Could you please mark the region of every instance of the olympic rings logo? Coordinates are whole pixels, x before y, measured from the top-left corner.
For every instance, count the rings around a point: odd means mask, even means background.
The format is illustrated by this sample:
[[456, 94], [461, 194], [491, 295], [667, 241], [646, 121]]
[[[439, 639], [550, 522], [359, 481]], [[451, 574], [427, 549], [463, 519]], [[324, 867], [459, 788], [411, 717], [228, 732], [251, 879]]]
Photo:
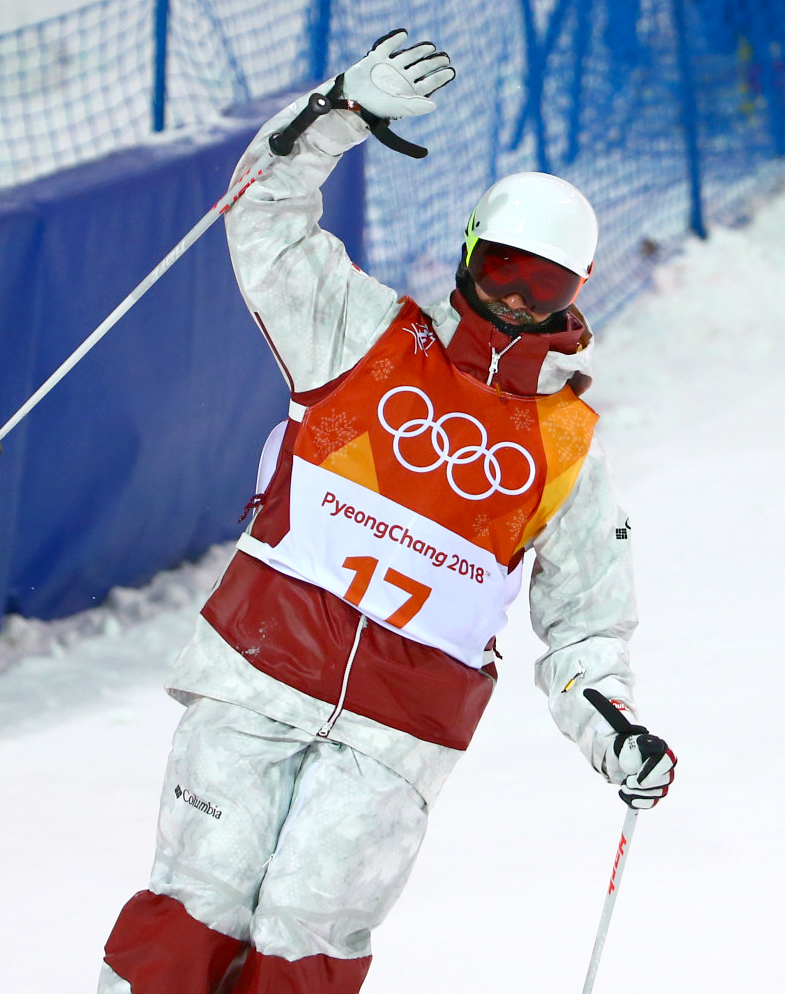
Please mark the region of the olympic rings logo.
[[[393, 451], [400, 465], [414, 473], [431, 473], [446, 463], [446, 474], [451, 489], [459, 496], [469, 500], [482, 500], [497, 492], [510, 496], [521, 495], [530, 489], [536, 477], [536, 464], [529, 451], [517, 443], [509, 441], [498, 442], [488, 448], [488, 432], [481, 422], [467, 413], [453, 412], [442, 415], [438, 420], [434, 420], [434, 406], [428, 395], [417, 387], [399, 386], [388, 391], [380, 400], [377, 411], [380, 424], [393, 438]], [[414, 394], [423, 400], [426, 410], [425, 417], [411, 419], [394, 428], [385, 417], [385, 406], [393, 396], [402, 393]], [[502, 485], [502, 470], [496, 454], [504, 449], [511, 449], [521, 454], [528, 468], [528, 478], [522, 486], [515, 488], [507, 488]], [[424, 466], [417, 466], [408, 461], [401, 452], [402, 440], [417, 437], [430, 430], [431, 443], [436, 457], [434, 461]], [[482, 459], [488, 489], [481, 493], [468, 493], [457, 484], [454, 477], [455, 467], [474, 463]], [[479, 433], [479, 444], [461, 446], [455, 452], [451, 452], [451, 443], [445, 425], [453, 420], [463, 420], [473, 425]]]

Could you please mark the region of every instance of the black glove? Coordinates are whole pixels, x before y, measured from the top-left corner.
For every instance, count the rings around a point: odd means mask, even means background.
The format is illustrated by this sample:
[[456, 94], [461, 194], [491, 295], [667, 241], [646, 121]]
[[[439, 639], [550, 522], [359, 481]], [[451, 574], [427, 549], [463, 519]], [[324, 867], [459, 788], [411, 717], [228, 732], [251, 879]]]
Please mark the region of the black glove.
[[613, 783], [621, 784], [619, 795], [631, 808], [642, 809], [651, 808], [667, 794], [674, 777], [677, 758], [664, 740], [649, 733], [645, 726], [632, 724], [609, 700], [596, 690], [590, 688], [584, 691], [584, 697], [602, 714], [617, 733], [606, 751], [605, 766], [608, 777]]

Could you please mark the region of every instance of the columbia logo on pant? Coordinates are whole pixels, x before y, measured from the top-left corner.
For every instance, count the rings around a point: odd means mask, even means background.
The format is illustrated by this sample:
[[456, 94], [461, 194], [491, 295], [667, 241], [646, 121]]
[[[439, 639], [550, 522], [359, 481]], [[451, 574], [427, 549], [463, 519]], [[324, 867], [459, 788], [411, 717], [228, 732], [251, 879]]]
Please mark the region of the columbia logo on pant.
[[222, 812], [214, 807], [211, 803], [198, 797], [186, 789], [181, 788], [178, 783], [174, 791], [176, 798], [204, 813], [216, 819], [221, 819]]

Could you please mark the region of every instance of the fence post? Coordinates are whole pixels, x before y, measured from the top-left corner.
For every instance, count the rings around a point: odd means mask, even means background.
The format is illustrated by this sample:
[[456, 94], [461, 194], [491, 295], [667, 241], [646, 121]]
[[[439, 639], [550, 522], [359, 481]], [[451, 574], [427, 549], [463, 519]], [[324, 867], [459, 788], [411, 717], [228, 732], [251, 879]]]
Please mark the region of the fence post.
[[154, 21], [154, 73], [152, 113], [153, 121], [153, 131], [158, 132], [163, 131], [165, 126], [166, 76], [169, 0], [155, 0]]
[[767, 14], [771, 14], [770, 10], [755, 12], [747, 29], [752, 61], [759, 67], [761, 92], [766, 103], [775, 154], [779, 156], [785, 155], [785, 63], [785, 29], [779, 25], [779, 37], [776, 28], [765, 20]]
[[682, 99], [682, 113], [685, 133], [688, 172], [691, 199], [690, 222], [690, 229], [701, 238], [706, 239], [708, 235], [704, 222], [701, 185], [700, 154], [698, 139], [698, 113], [696, 97], [695, 82], [692, 72], [685, 12], [684, 0], [673, 0], [673, 14], [677, 40], [678, 60]]
[[[571, 94], [566, 162], [571, 164], [575, 161], [580, 151], [580, 135], [582, 100], [584, 89], [584, 66], [590, 40], [592, 5], [592, 0], [578, 0], [577, 23], [574, 41], [574, 74]], [[632, 0], [624, 0], [626, 6]]]
[[315, 0], [310, 7], [308, 26], [310, 47], [310, 76], [313, 80], [320, 81], [326, 79], [328, 67], [329, 32], [331, 17], [330, 0]]
[[536, 141], [538, 170], [549, 173], [551, 169], [547, 146], [547, 136], [542, 111], [543, 88], [546, 70], [547, 54], [544, 41], [539, 38], [530, 0], [523, 0], [522, 5], [526, 36], [527, 74], [525, 85], [527, 92], [524, 106], [520, 115], [511, 147], [516, 147], [522, 139], [527, 117], [531, 113]]

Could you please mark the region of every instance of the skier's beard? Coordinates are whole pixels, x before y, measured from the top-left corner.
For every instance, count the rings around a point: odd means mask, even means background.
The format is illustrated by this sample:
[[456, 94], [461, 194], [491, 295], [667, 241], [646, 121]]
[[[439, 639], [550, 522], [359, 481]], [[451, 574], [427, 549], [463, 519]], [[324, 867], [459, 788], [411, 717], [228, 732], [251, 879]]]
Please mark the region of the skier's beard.
[[544, 321], [537, 321], [531, 313], [524, 308], [514, 309], [507, 306], [503, 301], [497, 300], [483, 301], [483, 306], [493, 315], [508, 325], [512, 325], [519, 328], [520, 332], [547, 333], [563, 330], [564, 322], [563, 312], [558, 312], [550, 315]]
[[563, 331], [566, 326], [566, 310], [555, 312], [546, 319], [539, 322], [525, 309], [512, 309], [499, 300], [481, 301], [476, 292], [474, 281], [465, 264], [462, 260], [457, 267], [456, 284], [470, 306], [479, 316], [489, 321], [499, 330], [511, 338], [518, 337], [521, 333], [538, 334], [553, 334]]

